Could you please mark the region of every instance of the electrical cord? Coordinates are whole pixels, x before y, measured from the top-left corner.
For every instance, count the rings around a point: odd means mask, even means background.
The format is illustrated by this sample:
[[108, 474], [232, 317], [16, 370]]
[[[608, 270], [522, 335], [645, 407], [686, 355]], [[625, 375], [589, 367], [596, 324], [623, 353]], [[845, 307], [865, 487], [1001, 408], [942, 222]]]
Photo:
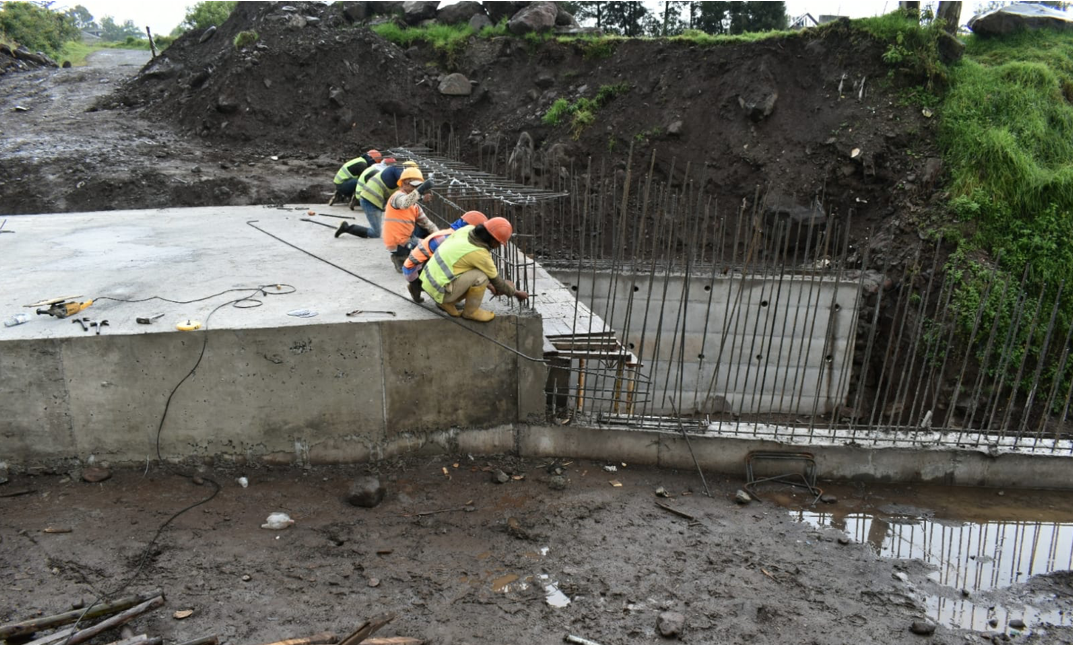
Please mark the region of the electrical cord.
[[[125, 303], [137, 303], [157, 300], [177, 304], [189, 304], [204, 301], [227, 293], [238, 292], [249, 292], [248, 295], [223, 303], [214, 308], [206, 317], [202, 331], [207, 331], [212, 316], [222, 308], [229, 306], [239, 309], [250, 309], [262, 306], [263, 302], [254, 297], [258, 294], [262, 297], [293, 294], [297, 289], [293, 285], [278, 283], [252, 287], [228, 289], [212, 295], [187, 301], [172, 300], [159, 296], [128, 300], [109, 297], [100, 297], [95, 300], [108, 300]], [[72, 633], [63, 641], [63, 645], [67, 645], [77, 632], [77, 628], [88, 612], [106, 598], [116, 595], [131, 585], [143, 571], [155, 544], [164, 531], [173, 521], [187, 512], [214, 499], [222, 489], [219, 483], [209, 477], [200, 477], [204, 482], [210, 484], [213, 490], [208, 496], [185, 507], [174, 513], [159, 526], [143, 551], [138, 565], [130, 576], [109, 592], [99, 593], [92, 603], [88, 604], [82, 613], [72, 626]], [[172, 389], [167, 399], [159, 421], [155, 439], [155, 450], [158, 461], [166, 472], [194, 481], [195, 477], [168, 467], [162, 457], [160, 450], [162, 432], [172, 400], [183, 384], [192, 377], [204, 358], [207, 347], [208, 333], [202, 335], [203, 342], [197, 360], [187, 373]], [[276, 292], [267, 291], [269, 287], [274, 287]]]

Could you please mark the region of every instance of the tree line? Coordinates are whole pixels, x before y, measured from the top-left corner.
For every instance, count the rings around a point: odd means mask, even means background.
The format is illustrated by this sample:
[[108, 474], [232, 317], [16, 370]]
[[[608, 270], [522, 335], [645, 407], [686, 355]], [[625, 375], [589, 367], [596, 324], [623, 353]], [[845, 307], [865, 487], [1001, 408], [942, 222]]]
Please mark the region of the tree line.
[[673, 36], [690, 29], [716, 35], [725, 35], [786, 29], [789, 23], [785, 2], [717, 2], [677, 1], [659, 2], [659, 11], [651, 11], [641, 2], [563, 2], [564, 8], [573, 14], [581, 24], [624, 36]]

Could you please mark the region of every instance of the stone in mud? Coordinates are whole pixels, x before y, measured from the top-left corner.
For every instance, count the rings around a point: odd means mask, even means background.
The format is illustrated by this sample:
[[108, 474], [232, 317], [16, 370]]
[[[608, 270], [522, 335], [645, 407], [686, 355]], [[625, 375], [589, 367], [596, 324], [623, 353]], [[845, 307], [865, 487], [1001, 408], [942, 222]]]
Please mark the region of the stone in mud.
[[563, 490], [567, 487], [567, 483], [566, 478], [560, 475], [554, 475], [549, 480], [549, 487], [553, 490]]
[[352, 484], [346, 498], [349, 503], [355, 506], [369, 508], [375, 507], [383, 500], [385, 493], [385, 489], [380, 481], [377, 477], [369, 476], [356, 479]]
[[452, 73], [443, 78], [438, 87], [440, 93], [445, 95], [454, 96], [469, 96], [472, 92], [472, 86], [469, 80], [463, 75], [459, 73]]
[[743, 490], [739, 489], [735, 495], [735, 500], [738, 504], [742, 504], [742, 505], [750, 503], [752, 500], [751, 496]]
[[492, 483], [504, 484], [510, 481], [510, 476], [503, 471], [499, 469], [492, 470]]
[[1022, 619], [1014, 619], [1009, 622], [1009, 626], [1011, 629], [1024, 630], [1026, 625]]
[[658, 628], [662, 636], [668, 638], [679, 636], [684, 628], [685, 616], [678, 612], [668, 611], [660, 614], [658, 620]]
[[91, 483], [96, 483], [104, 481], [110, 478], [111, 474], [108, 469], [99, 467], [89, 467], [82, 470], [82, 480]]
[[824, 503], [830, 504], [834, 504], [838, 502], [838, 498], [833, 495], [825, 494], [820, 497], [820, 501]]
[[910, 631], [915, 634], [923, 636], [931, 636], [935, 631], [935, 626], [929, 623], [922, 621], [914, 621], [910, 627]]

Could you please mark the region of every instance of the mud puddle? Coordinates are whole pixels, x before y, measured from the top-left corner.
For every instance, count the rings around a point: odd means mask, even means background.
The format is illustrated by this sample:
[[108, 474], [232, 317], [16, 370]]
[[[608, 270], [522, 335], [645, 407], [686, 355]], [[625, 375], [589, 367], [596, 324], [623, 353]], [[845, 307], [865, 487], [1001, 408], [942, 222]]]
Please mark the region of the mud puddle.
[[[544, 595], [546, 603], [551, 607], [560, 608], [570, 605], [572, 601], [559, 587], [557, 582], [552, 579], [550, 575], [543, 573], [527, 574], [509, 573], [493, 578], [490, 584], [492, 591], [506, 595], [519, 594], [533, 588], [540, 589]], [[522, 554], [524, 558], [538, 561], [549, 553], [549, 547], [543, 547], [536, 551], [529, 551]]]
[[1053, 594], [1002, 594], [1004, 590], [1027, 583], [1031, 577], [1073, 569], [1073, 513], [1068, 493], [1045, 491], [1007, 491], [920, 487], [900, 489], [891, 487], [865, 489], [848, 487], [829, 491], [839, 501], [809, 506], [806, 496], [787, 491], [770, 491], [766, 497], [789, 509], [792, 517], [818, 529], [835, 528], [854, 541], [868, 545], [881, 558], [921, 561], [932, 570], [925, 583], [915, 589], [929, 619], [946, 627], [980, 631], [1004, 631], [1011, 634], [1041, 633], [1048, 627], [1073, 627], [1073, 607], [1066, 598], [1061, 604]]

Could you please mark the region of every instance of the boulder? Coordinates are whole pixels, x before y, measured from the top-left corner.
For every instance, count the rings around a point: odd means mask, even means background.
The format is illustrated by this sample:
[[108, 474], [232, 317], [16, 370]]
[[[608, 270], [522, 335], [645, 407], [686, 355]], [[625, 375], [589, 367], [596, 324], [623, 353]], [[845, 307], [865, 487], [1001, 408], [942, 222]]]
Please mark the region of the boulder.
[[240, 100], [233, 94], [226, 92], [218, 96], [216, 103], [216, 110], [222, 113], [227, 114], [238, 112], [241, 106]]
[[368, 2], [343, 2], [343, 16], [350, 22], [359, 22], [365, 20], [369, 15]]
[[81, 477], [85, 482], [92, 483], [98, 483], [106, 480], [111, 477], [111, 473], [108, 469], [100, 467], [87, 467], [81, 472]]
[[672, 122], [667, 126], [667, 131], [668, 135], [675, 136], [681, 136], [683, 131], [684, 125], [683, 121], [679, 119]]
[[484, 12], [476, 14], [471, 17], [468, 23], [471, 29], [477, 32], [486, 27], [494, 26], [492, 21]]
[[1001, 36], [1024, 30], [1052, 29], [1065, 30], [1073, 29], [1073, 20], [1065, 13], [1040, 4], [1032, 3], [1015, 3], [987, 13], [975, 16], [968, 21], [968, 27], [975, 33], [982, 36]]
[[498, 23], [504, 18], [509, 18], [515, 15], [519, 11], [533, 3], [529, 2], [499, 1], [486, 3], [485, 9], [489, 17], [493, 23]]
[[523, 35], [534, 32], [552, 31], [556, 24], [556, 19], [559, 10], [557, 4], [553, 2], [538, 2], [530, 5], [521, 10], [512, 17], [508, 23], [508, 30], [515, 35]]
[[563, 8], [563, 4], [556, 2], [555, 4], [557, 8], [556, 22], [555, 23], [557, 27], [576, 28], [580, 27], [580, 26], [573, 14], [570, 13]]
[[342, 88], [332, 86], [329, 91], [329, 100], [332, 105], [336, 107], [343, 107], [346, 92]]
[[443, 78], [440, 83], [438, 88], [440, 93], [449, 96], [469, 96], [472, 92], [472, 86], [469, 80], [463, 75], [459, 73], [452, 73]]
[[366, 3], [368, 16], [377, 15], [393, 15], [402, 13], [404, 2], [400, 1], [370, 1]]
[[463, 1], [450, 5], [446, 6], [436, 12], [436, 21], [445, 24], [456, 24], [469, 22], [475, 16], [484, 14], [483, 6], [479, 2], [467, 1]]
[[438, 1], [405, 1], [402, 6], [403, 18], [407, 25], [416, 25], [425, 20], [435, 19], [437, 14]]
[[347, 495], [347, 501], [352, 505], [360, 507], [371, 508], [376, 506], [383, 500], [385, 493], [385, 489], [379, 479], [373, 476], [366, 476], [355, 479], [350, 488]]
[[938, 38], [937, 43], [938, 53], [941, 61], [946, 64], [951, 64], [961, 59], [966, 46], [963, 42], [954, 36], [945, 32], [941, 32]]
[[198, 42], [201, 44], [205, 43], [213, 37], [217, 30], [217, 28], [214, 24], [205, 29], [199, 38]]
[[679, 612], [667, 611], [661, 613], [658, 618], [658, 628], [660, 633], [663, 637], [668, 638], [679, 636], [684, 628], [685, 616]]

